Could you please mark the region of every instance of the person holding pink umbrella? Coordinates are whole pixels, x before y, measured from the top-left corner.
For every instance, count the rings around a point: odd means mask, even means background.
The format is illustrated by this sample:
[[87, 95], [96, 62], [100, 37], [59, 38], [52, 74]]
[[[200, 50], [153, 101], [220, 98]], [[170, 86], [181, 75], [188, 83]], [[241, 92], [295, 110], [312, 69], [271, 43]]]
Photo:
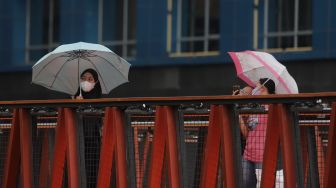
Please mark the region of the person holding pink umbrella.
[[[289, 73], [284, 65], [283, 65], [272, 55], [266, 52], [246, 50], [248, 51], [234, 52], [228, 52], [234, 63], [238, 77], [245, 81], [249, 85], [256, 88], [252, 91], [252, 95], [284, 94], [296, 94], [299, 92], [297, 84], [293, 77]], [[249, 130], [247, 138], [247, 142], [243, 156], [243, 179], [244, 187], [256, 187], [258, 182], [257, 179], [261, 174], [256, 172], [261, 172], [262, 160], [263, 155], [267, 122], [268, 119], [267, 114], [260, 114], [252, 116], [252, 115], [245, 119], [245, 123], [244, 123]], [[264, 105], [264, 106], [267, 111], [268, 105]], [[282, 188], [283, 181], [279, 183]]]
[[[245, 127], [245, 130], [247, 130], [247, 135], [245, 132], [246, 138], [246, 145], [244, 149], [242, 160], [243, 176], [243, 182], [244, 188], [255, 188], [257, 184], [257, 180], [256, 169], [262, 169], [262, 165], [264, 149], [265, 145], [266, 131], [268, 118], [267, 114], [258, 114], [254, 115], [251, 115], [247, 117], [242, 118], [242, 122]], [[275, 94], [275, 84], [273, 80], [268, 78], [261, 78], [257, 84], [255, 89], [253, 91], [254, 95], [264, 95]], [[263, 105], [267, 111], [268, 105]]]

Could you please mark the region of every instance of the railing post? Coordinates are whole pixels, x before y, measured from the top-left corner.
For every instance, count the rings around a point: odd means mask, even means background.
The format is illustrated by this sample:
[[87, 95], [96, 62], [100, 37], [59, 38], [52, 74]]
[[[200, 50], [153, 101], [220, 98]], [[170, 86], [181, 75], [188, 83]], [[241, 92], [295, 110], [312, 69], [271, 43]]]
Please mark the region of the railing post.
[[39, 187], [49, 187], [50, 172], [49, 169], [50, 153], [49, 155], [50, 150], [49, 145], [49, 135], [48, 130], [44, 130], [43, 135], [43, 139], [41, 155], [40, 169], [39, 176], [39, 181], [38, 183]]
[[170, 181], [170, 184], [172, 188], [176, 188], [180, 187], [179, 165], [178, 148], [177, 144], [177, 140], [176, 123], [173, 110], [172, 107], [164, 106], [164, 111], [166, 119], [167, 133], [167, 150], [168, 168], [168, 173]]
[[24, 188], [28, 188], [33, 187], [33, 170], [32, 163], [33, 165], [32, 154], [32, 131], [31, 122], [28, 109], [25, 109], [21, 108], [20, 110], [19, 108], [20, 126], [20, 130], [21, 152], [22, 172], [22, 183]]
[[125, 148], [126, 146], [125, 142], [124, 129], [122, 114], [118, 108], [114, 107], [107, 107], [105, 110], [105, 115], [103, 129], [102, 145], [101, 149], [98, 176], [97, 187], [109, 187], [110, 183], [112, 168], [113, 160], [114, 153], [115, 155], [116, 165], [116, 169], [117, 187], [123, 188], [127, 188], [127, 180], [126, 157], [126, 152]]
[[69, 181], [68, 183], [70, 188], [78, 188], [79, 186], [79, 167], [78, 154], [77, 133], [77, 128], [75, 120], [75, 116], [73, 110], [74, 109], [66, 108], [64, 110], [65, 125], [67, 141], [68, 141], [67, 145], [68, 161], [68, 165]]
[[212, 105], [210, 109], [210, 114], [209, 121], [208, 132], [206, 140], [206, 144], [204, 152], [204, 160], [202, 166], [201, 183], [201, 187], [205, 188], [208, 187], [216, 187], [216, 183], [218, 167], [219, 163], [220, 139], [221, 132], [220, 125], [218, 122], [219, 121], [219, 117], [218, 113], [219, 109], [217, 105]]
[[320, 187], [324, 187], [324, 182], [323, 178], [325, 177], [324, 173], [325, 173], [326, 156], [323, 150], [323, 147], [322, 138], [319, 134], [319, 132], [318, 127], [315, 127], [314, 134], [316, 138], [317, 158], [317, 164], [319, 176]]
[[278, 154], [278, 149], [281, 141], [283, 159], [284, 175], [284, 181], [285, 187], [296, 187], [297, 183], [295, 156], [294, 145], [294, 135], [290, 117], [288, 110], [284, 104], [272, 104], [269, 109], [269, 113], [267, 130], [266, 137], [266, 144], [264, 153], [262, 177], [261, 183], [261, 187], [274, 187], [276, 167]]
[[316, 142], [317, 142], [314, 127], [308, 127], [306, 128], [307, 140], [308, 158], [308, 166], [309, 178], [310, 186], [315, 187], [319, 187], [320, 185], [319, 177], [318, 164], [318, 158], [317, 147]]
[[10, 135], [7, 152], [6, 159], [6, 161], [4, 169], [3, 179], [3, 183], [2, 187], [16, 187], [17, 185], [19, 175], [20, 167], [20, 138], [20, 127], [19, 110], [15, 109], [13, 113], [13, 122], [11, 128]]
[[[138, 187], [143, 187], [143, 176], [144, 178], [140, 164], [140, 154], [139, 149], [138, 136], [137, 138], [138, 132], [138, 128], [136, 127], [134, 127], [134, 131], [133, 135], [134, 135], [133, 139], [134, 149], [134, 164], [135, 168], [134, 167], [133, 171], [135, 170], [135, 177], [136, 185], [140, 186]], [[146, 161], [146, 158], [145, 159]]]
[[116, 107], [112, 107], [114, 120], [113, 126], [114, 124], [114, 129], [115, 135], [114, 135], [116, 142], [115, 140], [116, 145], [115, 143], [116, 150], [115, 148], [116, 167], [117, 183], [117, 187], [121, 188], [125, 188], [127, 187], [127, 183], [126, 154], [126, 149], [124, 127], [123, 119], [121, 111]]
[[176, 132], [176, 128], [175, 119], [172, 107], [164, 106], [158, 106], [156, 109], [154, 134], [153, 145], [152, 158], [150, 167], [149, 178], [149, 187], [154, 188], [161, 187], [163, 177], [162, 176], [164, 165], [164, 154], [166, 150], [166, 154], [168, 163], [168, 175], [171, 187], [174, 188], [180, 187], [179, 166], [178, 154]]
[[328, 144], [327, 157], [326, 161], [327, 161], [325, 172], [325, 182], [324, 184], [326, 188], [331, 188], [336, 187], [336, 175], [335, 171], [336, 167], [336, 102], [333, 102], [332, 105], [332, 110], [330, 124], [328, 132]]
[[67, 139], [65, 131], [65, 123], [64, 110], [65, 109], [61, 108], [58, 111], [58, 116], [56, 130], [55, 129], [56, 134], [55, 139], [56, 139], [55, 143], [53, 161], [52, 165], [51, 186], [53, 188], [57, 188], [62, 187], [63, 180], [64, 166], [66, 157]]
[[309, 164], [308, 155], [308, 138], [306, 128], [302, 127], [299, 127], [300, 133], [300, 142], [302, 161], [303, 180], [303, 186], [307, 185], [308, 177]]
[[294, 146], [295, 146], [293, 129], [291, 117], [289, 113], [289, 109], [284, 105], [286, 104], [276, 104], [279, 109], [280, 120], [281, 130], [282, 135], [281, 138], [283, 159], [284, 175], [284, 184], [286, 188], [295, 188], [298, 182], [296, 171], [297, 167], [295, 160], [296, 161]]
[[217, 185], [218, 167], [219, 163], [220, 151], [220, 145], [222, 145], [222, 163], [223, 181], [224, 187], [237, 187], [237, 168], [234, 164], [234, 152], [233, 129], [230, 116], [230, 112], [226, 106], [220, 105], [212, 105], [210, 113], [210, 120], [208, 130], [207, 140], [206, 144], [201, 181], [201, 187], [216, 187]]
[[161, 187], [162, 174], [164, 161], [165, 143], [165, 135], [164, 124], [165, 126], [164, 119], [163, 121], [164, 116], [161, 111], [162, 111], [162, 107], [157, 107], [156, 110], [155, 119], [155, 123], [153, 141], [152, 158], [150, 166], [149, 177], [149, 187], [152, 188]]
[[273, 104], [271, 104], [270, 106], [269, 104], [268, 119], [266, 133], [265, 146], [264, 150], [263, 165], [262, 173], [261, 186], [263, 188], [274, 187], [275, 179], [275, 175], [279, 148], [280, 138], [280, 126], [279, 124], [280, 118], [278, 114], [279, 112], [278, 108]]
[[105, 114], [103, 126], [102, 131], [103, 131], [102, 136], [102, 143], [100, 155], [98, 176], [97, 187], [109, 187], [110, 185], [110, 181], [112, 172], [113, 156], [114, 151], [115, 147], [115, 142], [113, 130], [113, 113], [111, 108], [107, 107], [106, 109], [105, 107]]
[[293, 110], [291, 116], [289, 117], [292, 117], [292, 124], [294, 133], [295, 151], [296, 156], [297, 176], [297, 183], [296, 187], [304, 187], [305, 185], [304, 180], [305, 178], [304, 171], [306, 164], [305, 164], [307, 161], [307, 154], [306, 156], [302, 155], [304, 154], [305, 147], [307, 148], [306, 140], [302, 138], [306, 138], [304, 134], [302, 133], [305, 131], [301, 131], [300, 122], [300, 113], [297, 109], [297, 108], [292, 107], [291, 110]]
[[223, 169], [222, 169], [224, 176], [224, 187], [230, 188], [231, 187], [237, 187], [237, 178], [239, 174], [237, 173], [238, 171], [237, 167], [233, 161], [235, 161], [234, 139], [233, 132], [234, 134], [232, 121], [231, 117], [230, 112], [227, 106], [220, 105], [219, 108], [219, 112], [220, 124], [222, 127], [222, 141], [221, 143], [223, 147], [223, 153], [222, 157], [223, 165]]

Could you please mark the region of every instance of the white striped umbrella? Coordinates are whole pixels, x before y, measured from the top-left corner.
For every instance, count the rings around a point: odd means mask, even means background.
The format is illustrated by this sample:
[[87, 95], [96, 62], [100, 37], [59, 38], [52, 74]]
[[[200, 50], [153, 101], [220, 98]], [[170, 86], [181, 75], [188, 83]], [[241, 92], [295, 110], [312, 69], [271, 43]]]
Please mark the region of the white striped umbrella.
[[248, 84], [254, 88], [256, 84], [260, 78], [269, 78], [273, 80], [276, 86], [275, 93], [278, 94], [293, 94], [298, 93], [298, 87], [296, 82], [293, 78], [288, 72], [285, 66], [276, 60], [272, 55], [265, 52], [251, 51], [244, 51], [240, 52], [228, 52], [231, 57], [232, 58], [236, 68], [237, 76], [243, 80]]

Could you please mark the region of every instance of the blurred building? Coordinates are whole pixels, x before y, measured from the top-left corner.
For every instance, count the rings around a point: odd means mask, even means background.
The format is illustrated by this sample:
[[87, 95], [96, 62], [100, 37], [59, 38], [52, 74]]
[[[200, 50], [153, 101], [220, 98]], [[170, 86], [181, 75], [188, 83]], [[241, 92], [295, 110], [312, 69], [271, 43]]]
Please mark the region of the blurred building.
[[241, 82], [236, 76], [235, 68], [227, 53], [228, 51], [259, 50], [270, 52], [287, 67], [292, 76], [297, 80], [300, 92], [335, 91], [336, 87], [336, 25], [336, 1], [332, 0], [146, 0], [4, 0], [0, 0], [0, 71], [1, 87], [0, 100], [65, 98], [69, 96], [31, 84], [31, 67], [41, 57], [61, 44], [82, 41], [103, 44], [129, 61], [132, 65], [129, 78], [131, 82], [118, 87], [110, 93], [110, 97], [161, 96], [186, 95], [217, 95], [230, 94], [232, 85]]

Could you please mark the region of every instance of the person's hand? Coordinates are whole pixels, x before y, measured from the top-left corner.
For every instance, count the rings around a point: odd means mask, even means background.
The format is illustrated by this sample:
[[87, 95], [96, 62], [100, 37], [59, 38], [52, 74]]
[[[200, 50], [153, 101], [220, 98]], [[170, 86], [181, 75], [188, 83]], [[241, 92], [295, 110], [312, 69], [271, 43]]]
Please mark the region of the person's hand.
[[83, 97], [81, 96], [76, 96], [75, 100], [76, 99], [83, 99]]
[[241, 115], [241, 117], [244, 123], [247, 123], [249, 116], [250, 115]]
[[238, 95], [240, 92], [240, 85], [233, 85], [232, 88], [232, 95]]
[[240, 90], [237, 90], [233, 91], [232, 95], [238, 95], [240, 92]]

